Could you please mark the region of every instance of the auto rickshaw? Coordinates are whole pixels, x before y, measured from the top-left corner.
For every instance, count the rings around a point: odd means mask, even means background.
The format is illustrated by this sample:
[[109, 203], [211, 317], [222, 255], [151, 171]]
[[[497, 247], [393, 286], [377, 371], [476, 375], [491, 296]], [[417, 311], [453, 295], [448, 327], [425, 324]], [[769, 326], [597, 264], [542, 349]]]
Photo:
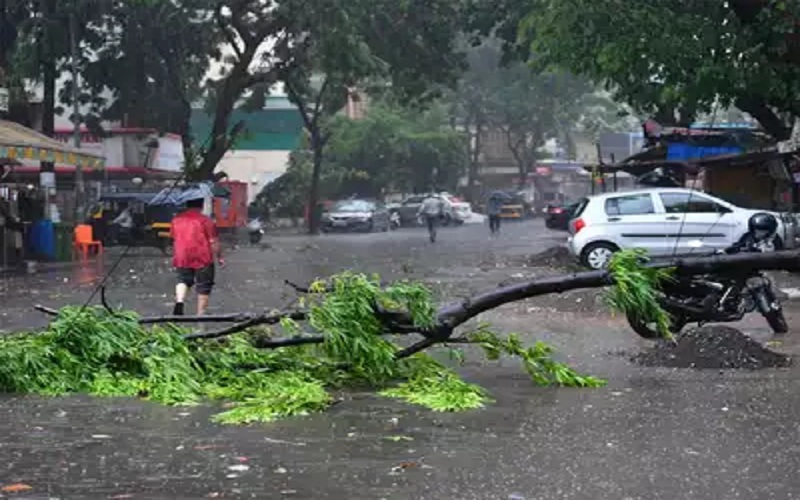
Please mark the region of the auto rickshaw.
[[[170, 235], [170, 227], [172, 218], [180, 211], [181, 206], [174, 204], [151, 204], [157, 193], [129, 192], [121, 193], [106, 193], [100, 197], [102, 215], [100, 215], [101, 222], [94, 218], [93, 225], [101, 224], [105, 227], [101, 230], [95, 228], [95, 232], [102, 238], [104, 246], [127, 245], [157, 248], [168, 255], [171, 251], [172, 243]], [[124, 206], [131, 211], [134, 222], [132, 231], [124, 239], [112, 239], [106, 229], [116, 215], [120, 213]]]
[[511, 199], [502, 206], [500, 214], [501, 219], [508, 220], [522, 220], [527, 217], [526, 208], [526, 204], [520, 195], [511, 195]]

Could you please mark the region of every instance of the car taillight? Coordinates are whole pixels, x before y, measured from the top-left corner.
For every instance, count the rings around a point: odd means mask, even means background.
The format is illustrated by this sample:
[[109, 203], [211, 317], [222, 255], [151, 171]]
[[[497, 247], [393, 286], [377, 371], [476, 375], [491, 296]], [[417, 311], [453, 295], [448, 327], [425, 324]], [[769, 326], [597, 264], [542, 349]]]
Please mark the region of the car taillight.
[[584, 228], [586, 227], [586, 223], [581, 218], [577, 219], [573, 222], [574, 233], [576, 234]]
[[552, 211], [552, 213], [556, 214], [560, 214], [564, 212], [563, 211], [561, 208], [554, 208]]

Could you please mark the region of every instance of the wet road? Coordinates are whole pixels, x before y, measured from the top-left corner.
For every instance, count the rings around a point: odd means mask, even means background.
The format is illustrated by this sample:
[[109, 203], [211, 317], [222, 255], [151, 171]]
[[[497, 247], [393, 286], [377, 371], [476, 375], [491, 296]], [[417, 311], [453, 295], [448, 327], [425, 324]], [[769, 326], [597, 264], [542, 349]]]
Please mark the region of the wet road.
[[[609, 379], [609, 387], [589, 390], [535, 388], [514, 362], [487, 363], [472, 355], [462, 371], [468, 379], [488, 388], [497, 402], [483, 410], [454, 414], [434, 414], [368, 394], [351, 394], [327, 413], [248, 428], [215, 426], [208, 421], [212, 408], [168, 408], [140, 401], [81, 398], [51, 399], [6, 397], [0, 401], [0, 486], [16, 483], [31, 485], [24, 498], [269, 498], [328, 499], [784, 499], [800, 497], [798, 426], [800, 395], [798, 368], [744, 373], [656, 369], [633, 366], [620, 351], [646, 347], [620, 321], [597, 308], [595, 292], [577, 293], [507, 306], [486, 316], [501, 329], [552, 342], [575, 367]], [[284, 278], [301, 281], [347, 268], [378, 272], [388, 279], [403, 277], [425, 279], [450, 300], [497, 283], [546, 272], [525, 266], [525, 256], [562, 241], [564, 236], [533, 223], [508, 227], [499, 241], [488, 239], [482, 226], [446, 230], [435, 247], [425, 242], [423, 232], [403, 231], [394, 234], [279, 238], [265, 248], [242, 247], [232, 253], [213, 303], [218, 312], [279, 305], [289, 292], [280, 284]], [[41, 275], [0, 281], [1, 328], [13, 330], [42, 320], [28, 312], [31, 301], [58, 305], [84, 298], [96, 277], [91, 269], [53, 270]], [[113, 299], [148, 313], [167, 312], [171, 279], [165, 262], [138, 253], [121, 267], [109, 294]], [[759, 317], [741, 326], [758, 339], [766, 340], [769, 334]], [[789, 352], [800, 352], [791, 336], [782, 347]], [[790, 323], [800, 325], [800, 315], [790, 310]], [[394, 436], [410, 437], [397, 442], [385, 438]]]

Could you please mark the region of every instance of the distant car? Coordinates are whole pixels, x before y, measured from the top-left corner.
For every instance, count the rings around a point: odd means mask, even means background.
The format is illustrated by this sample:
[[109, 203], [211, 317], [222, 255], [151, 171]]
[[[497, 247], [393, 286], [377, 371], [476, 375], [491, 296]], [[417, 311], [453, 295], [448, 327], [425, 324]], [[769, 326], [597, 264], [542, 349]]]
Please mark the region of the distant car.
[[[703, 247], [711, 251], [725, 249], [739, 240], [747, 231], [749, 218], [754, 214], [763, 210], [744, 209], [699, 191], [679, 188], [656, 188], [638, 191], [604, 194], [582, 199], [576, 208], [569, 229], [572, 234], [568, 241], [569, 250], [585, 266], [594, 269], [601, 269], [606, 267], [613, 253], [621, 249], [636, 248], [646, 249], [649, 255], [656, 257], [683, 256], [693, 253], [697, 249], [696, 242], [701, 241]], [[779, 220], [779, 228], [773, 246], [777, 249], [783, 248], [788, 234], [792, 232], [787, 227], [786, 218], [771, 211]]]
[[576, 202], [552, 202], [545, 207], [544, 212], [545, 224], [547, 228], [566, 231], [569, 229], [569, 223], [572, 218], [572, 214], [579, 204]]
[[326, 232], [343, 231], [359, 231], [366, 232], [381, 231], [385, 232], [391, 229], [390, 213], [382, 203], [375, 200], [353, 199], [336, 202], [322, 217], [322, 230]]
[[[472, 216], [472, 209], [469, 203], [447, 193], [434, 194], [444, 202], [444, 224], [448, 225], [452, 224], [461, 225]], [[418, 212], [422, 202], [430, 195], [415, 195], [408, 198], [398, 205], [394, 205], [391, 210], [399, 215], [400, 222], [402, 226], [415, 226], [420, 224], [418, 217]]]

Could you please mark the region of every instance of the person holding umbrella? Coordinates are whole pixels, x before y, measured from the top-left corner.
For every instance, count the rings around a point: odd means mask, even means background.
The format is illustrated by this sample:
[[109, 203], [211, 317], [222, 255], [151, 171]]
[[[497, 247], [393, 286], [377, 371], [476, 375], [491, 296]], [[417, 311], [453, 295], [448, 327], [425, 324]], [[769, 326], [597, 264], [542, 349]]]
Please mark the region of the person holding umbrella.
[[174, 244], [173, 264], [176, 270], [178, 283], [175, 290], [175, 303], [173, 315], [184, 315], [184, 302], [189, 291], [195, 284], [198, 297], [197, 306], [197, 315], [204, 315], [207, 309], [215, 278], [215, 257], [220, 266], [225, 266], [215, 222], [202, 213], [205, 197], [201, 191], [185, 196], [186, 209], [173, 218], [170, 231]]
[[487, 200], [486, 209], [489, 222], [490, 231], [492, 235], [499, 233], [501, 223], [501, 219], [500, 215], [502, 210], [503, 205], [512, 199], [512, 197], [506, 193], [498, 190], [491, 193]]

